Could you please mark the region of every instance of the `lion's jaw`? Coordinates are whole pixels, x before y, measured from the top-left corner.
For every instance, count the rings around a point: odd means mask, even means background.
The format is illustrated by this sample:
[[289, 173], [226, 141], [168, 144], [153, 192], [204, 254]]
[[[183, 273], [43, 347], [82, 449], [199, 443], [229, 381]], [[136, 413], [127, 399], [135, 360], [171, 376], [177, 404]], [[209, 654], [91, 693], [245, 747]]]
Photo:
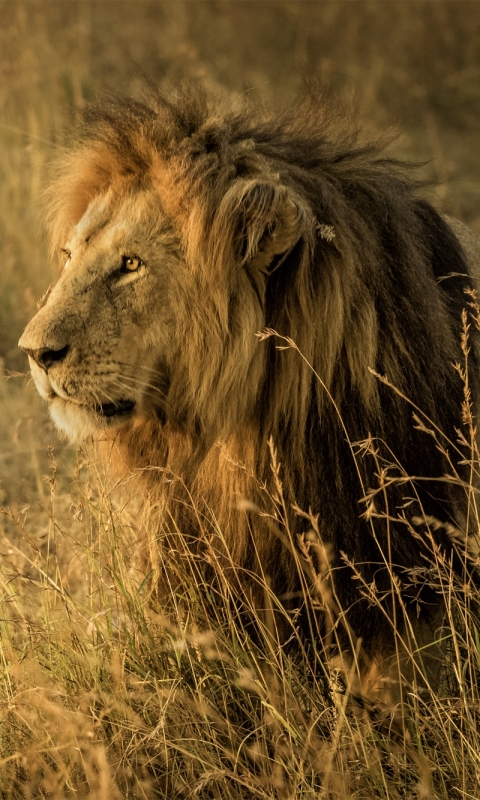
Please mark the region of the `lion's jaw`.
[[[28, 354], [33, 379], [41, 396], [48, 401], [50, 413], [56, 425], [74, 443], [105, 430], [118, 428], [143, 415], [163, 417], [168, 379], [168, 369], [165, 356], [173, 322], [161, 310], [168, 307], [169, 275], [173, 260], [171, 235], [165, 234], [164, 248], [156, 219], [155, 242], [143, 235], [137, 197], [135, 211], [128, 200], [115, 213], [106, 198], [94, 200], [66, 243], [67, 262], [60, 278], [44, 305], [25, 329], [19, 344]], [[146, 209], [145, 227], [151, 232], [153, 226]]]

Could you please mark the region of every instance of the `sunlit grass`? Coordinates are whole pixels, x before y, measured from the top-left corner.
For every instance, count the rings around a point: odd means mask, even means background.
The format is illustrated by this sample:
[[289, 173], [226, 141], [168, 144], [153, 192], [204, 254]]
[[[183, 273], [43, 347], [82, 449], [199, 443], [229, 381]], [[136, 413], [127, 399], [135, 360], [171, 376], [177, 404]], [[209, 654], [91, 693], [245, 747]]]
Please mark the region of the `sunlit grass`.
[[[204, 581], [199, 564], [178, 557], [186, 549], [179, 530], [179, 549], [163, 553], [164, 569], [183, 581], [168, 603], [158, 604], [138, 549], [148, 533], [135, 527], [135, 517], [119, 504], [116, 490], [110, 492], [92, 452], [79, 453], [76, 466], [65, 467], [70, 485], [67, 491], [53, 451], [38, 455], [46, 471], [41, 499], [32, 475], [31, 506], [14, 512], [4, 507], [1, 572], [0, 688], [1, 694], [0, 789], [4, 798], [126, 797], [291, 798], [426, 798], [475, 797], [480, 773], [479, 700], [478, 684], [480, 640], [469, 587], [460, 585], [437, 552], [437, 579], [446, 600], [447, 616], [442, 634], [448, 642], [449, 688], [431, 694], [406, 686], [402, 710], [361, 696], [355, 665], [341, 674], [338, 660], [330, 664], [320, 640], [307, 645], [293, 633], [289, 649], [278, 642], [274, 613], [282, 613], [265, 581], [265, 608], [241, 613], [241, 602], [231, 591], [231, 581], [217, 561], [214, 580]], [[329, 593], [328, 559], [324, 559], [310, 602], [338, 613]], [[323, 562], [309, 557], [312, 548], [320, 545], [313, 517], [311, 533], [297, 544], [300, 569]], [[277, 503], [277, 525], [285, 525]], [[211, 552], [218, 548], [209, 528]]]

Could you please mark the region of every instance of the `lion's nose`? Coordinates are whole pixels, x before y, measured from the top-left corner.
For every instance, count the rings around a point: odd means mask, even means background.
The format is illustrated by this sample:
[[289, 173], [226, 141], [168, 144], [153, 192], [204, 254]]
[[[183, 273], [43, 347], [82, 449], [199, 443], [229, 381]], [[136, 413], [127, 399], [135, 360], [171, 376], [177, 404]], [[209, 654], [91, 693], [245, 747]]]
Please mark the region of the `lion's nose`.
[[69, 350], [69, 346], [67, 345], [59, 349], [52, 349], [46, 348], [32, 349], [19, 345], [46, 373], [54, 363], [61, 362], [67, 354]]

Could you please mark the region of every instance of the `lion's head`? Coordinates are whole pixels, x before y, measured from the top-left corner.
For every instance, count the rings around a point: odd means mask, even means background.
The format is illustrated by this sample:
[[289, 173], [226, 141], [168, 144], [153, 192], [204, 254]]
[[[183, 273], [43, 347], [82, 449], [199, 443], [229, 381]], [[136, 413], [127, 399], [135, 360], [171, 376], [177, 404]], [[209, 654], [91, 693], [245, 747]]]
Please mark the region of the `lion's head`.
[[[53, 251], [61, 256], [62, 272], [57, 284], [19, 342], [28, 354], [36, 384], [59, 428], [75, 440], [107, 430], [127, 453], [129, 466], [162, 466], [183, 478], [191, 502], [203, 503], [237, 558], [254, 575], [258, 559], [273, 574], [276, 591], [294, 593], [298, 581], [279, 543], [260, 520], [254, 523], [236, 508], [239, 495], [261, 504], [261, 490], [271, 479], [268, 444], [273, 439], [281, 465], [285, 508], [292, 516], [289, 531], [302, 531], [302, 519], [291, 510], [295, 502], [320, 514], [320, 532], [331, 549], [340, 600], [350, 609], [350, 623], [367, 644], [387, 637], [383, 614], [364, 608], [347, 564], [354, 562], [367, 585], [375, 584], [391, 605], [391, 561], [407, 583], [408, 570], [424, 567], [430, 546], [408, 532], [408, 516], [429, 514], [443, 521], [462, 518], [466, 497], [461, 482], [445, 482], [442, 475], [451, 467], [429, 430], [442, 431], [449, 442], [456, 441], [463, 395], [462, 377], [451, 362], [461, 362], [461, 319], [468, 268], [464, 254], [449, 226], [428, 204], [415, 198], [405, 171], [372, 146], [361, 147], [344, 119], [315, 104], [282, 116], [254, 119], [248, 110], [221, 116], [193, 95], [170, 100], [158, 97], [151, 107], [123, 100], [91, 113], [81, 143], [63, 159], [49, 193], [49, 222]], [[196, 523], [158, 471], [150, 481], [179, 527], [191, 526], [194, 540]], [[376, 486], [383, 468], [388, 479], [365, 516], [358, 501]], [[273, 337], [264, 342], [256, 334], [267, 327], [288, 338], [293, 347], [279, 348]], [[477, 356], [470, 354], [470, 390], [478, 396]], [[375, 443], [356, 458], [354, 443], [367, 440]], [[412, 406], [425, 422], [424, 431], [413, 428]], [[418, 602], [418, 588], [406, 591], [405, 607]], [[439, 600], [427, 585], [422, 595], [435, 608]], [[452, 547], [440, 526], [435, 534], [442, 547]], [[387, 376], [390, 383], [379, 382], [374, 372]]]
[[[105, 117], [95, 129], [94, 138], [65, 159], [59, 178], [50, 189], [53, 248], [61, 261], [61, 276], [44, 305], [25, 331], [19, 344], [28, 354], [32, 372], [40, 394], [49, 402], [51, 414], [58, 427], [76, 442], [99, 430], [135, 425], [150, 417], [192, 435], [218, 436], [253, 413], [264, 368], [255, 333], [265, 326], [264, 302], [267, 277], [274, 261], [288, 256], [300, 241], [305, 249], [315, 236], [315, 219], [305, 199], [289, 186], [257, 155], [252, 142], [222, 143], [225, 133], [208, 130], [179, 139], [165, 108], [157, 117], [144, 110], [144, 128], [136, 122], [129, 139], [122, 139], [115, 125], [132, 123], [132, 109], [126, 104], [116, 122]], [[223, 156], [207, 155], [209, 137], [213, 146], [226, 150]], [[160, 132], [166, 138], [161, 145], [155, 139]], [[150, 129], [154, 122], [160, 131]]]

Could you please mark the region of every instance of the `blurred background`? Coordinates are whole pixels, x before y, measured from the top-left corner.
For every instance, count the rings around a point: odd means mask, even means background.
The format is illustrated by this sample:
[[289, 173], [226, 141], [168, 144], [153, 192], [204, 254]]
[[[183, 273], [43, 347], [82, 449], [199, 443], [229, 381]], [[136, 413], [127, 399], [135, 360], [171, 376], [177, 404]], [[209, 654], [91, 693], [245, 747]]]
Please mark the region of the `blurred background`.
[[[301, 91], [305, 78], [318, 78], [355, 107], [367, 135], [377, 136], [393, 129], [399, 134], [389, 150], [399, 157], [424, 163], [418, 174], [437, 183], [428, 196], [440, 209], [461, 218], [480, 232], [480, 164], [478, 153], [480, 126], [480, 3], [475, 0], [296, 0], [190, 0], [27, 0], [0, 0], [0, 361], [5, 373], [0, 383], [0, 440], [0, 501], [21, 508], [32, 492], [45, 493], [43, 473], [48, 470], [47, 443], [57, 441], [45, 412], [27, 378], [15, 374], [26, 372], [26, 360], [15, 345], [26, 321], [35, 313], [37, 300], [56, 276], [47, 258], [41, 212], [41, 192], [49, 162], [72, 134], [79, 109], [111, 90], [141, 96], [148, 80], [163, 86], [188, 77], [202, 81], [212, 90], [248, 95], [265, 108], [283, 108]], [[56, 443], [57, 456], [68, 464], [68, 451]]]

